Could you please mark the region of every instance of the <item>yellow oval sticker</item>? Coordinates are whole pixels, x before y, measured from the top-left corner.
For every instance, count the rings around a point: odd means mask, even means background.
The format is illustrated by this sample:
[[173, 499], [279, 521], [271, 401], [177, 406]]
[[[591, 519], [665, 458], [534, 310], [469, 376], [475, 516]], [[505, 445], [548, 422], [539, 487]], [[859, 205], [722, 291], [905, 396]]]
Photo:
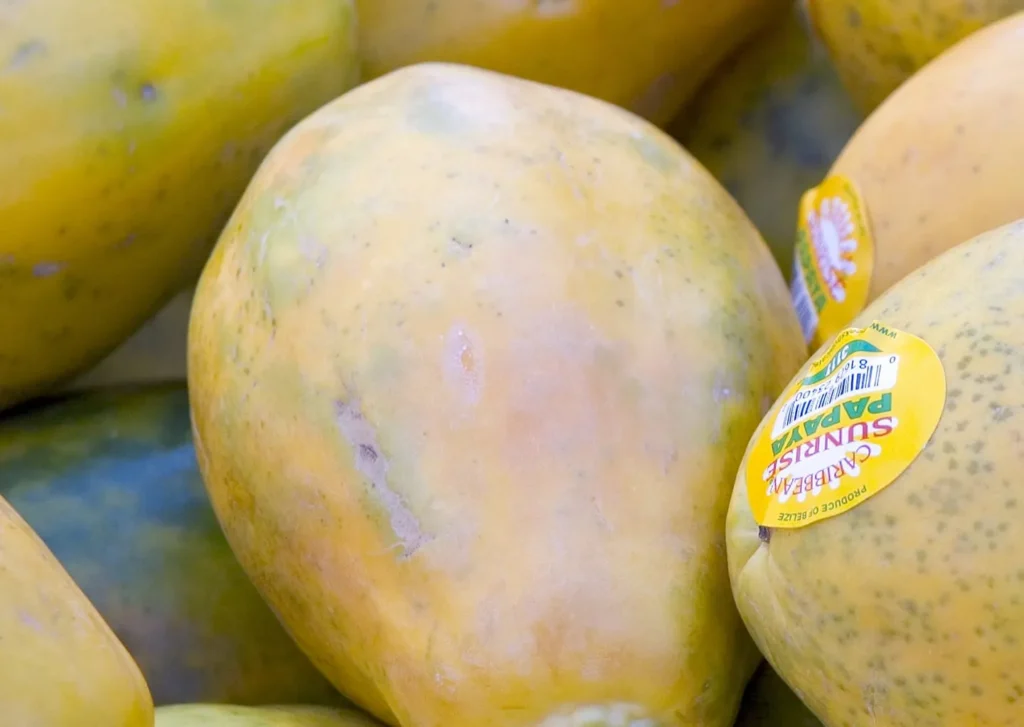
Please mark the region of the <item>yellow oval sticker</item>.
[[810, 363], [804, 376], [795, 381], [774, 404], [751, 447], [745, 470], [750, 505], [757, 524], [770, 528], [797, 528], [846, 512], [891, 484], [919, 454], [934, 432], [944, 407], [946, 392], [945, 372], [936, 353], [924, 340], [876, 321], [866, 328], [846, 328], [821, 355]]
[[874, 261], [874, 245], [862, 196], [853, 181], [839, 174], [828, 177], [818, 186], [806, 192], [801, 198], [794, 255], [791, 295], [806, 341], [815, 350], [849, 324], [863, 309], [867, 302]]

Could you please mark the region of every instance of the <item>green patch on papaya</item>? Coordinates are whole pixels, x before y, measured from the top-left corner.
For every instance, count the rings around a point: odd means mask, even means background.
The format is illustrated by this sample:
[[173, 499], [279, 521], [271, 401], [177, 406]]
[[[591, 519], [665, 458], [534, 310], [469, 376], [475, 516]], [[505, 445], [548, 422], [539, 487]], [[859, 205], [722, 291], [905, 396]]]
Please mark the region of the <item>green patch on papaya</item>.
[[646, 163], [660, 172], [666, 175], [679, 167], [675, 156], [667, 151], [662, 143], [647, 134], [630, 135], [630, 143]]

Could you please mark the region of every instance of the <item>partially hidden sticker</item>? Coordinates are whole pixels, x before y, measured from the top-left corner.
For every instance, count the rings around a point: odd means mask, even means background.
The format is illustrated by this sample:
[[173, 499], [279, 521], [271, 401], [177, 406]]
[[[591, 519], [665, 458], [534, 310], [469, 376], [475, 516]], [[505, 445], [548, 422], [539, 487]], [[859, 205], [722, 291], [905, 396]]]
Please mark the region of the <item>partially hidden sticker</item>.
[[866, 305], [874, 262], [874, 244], [863, 199], [855, 184], [843, 175], [832, 175], [802, 196], [799, 207], [791, 289], [791, 296], [807, 343], [813, 350], [829, 340], [852, 321]]
[[867, 328], [847, 328], [777, 400], [750, 449], [745, 471], [749, 500], [756, 523], [767, 528], [798, 528], [842, 513], [862, 503], [892, 483], [920, 453], [935, 430], [944, 407], [946, 390], [945, 373], [936, 352], [922, 339], [875, 321]]

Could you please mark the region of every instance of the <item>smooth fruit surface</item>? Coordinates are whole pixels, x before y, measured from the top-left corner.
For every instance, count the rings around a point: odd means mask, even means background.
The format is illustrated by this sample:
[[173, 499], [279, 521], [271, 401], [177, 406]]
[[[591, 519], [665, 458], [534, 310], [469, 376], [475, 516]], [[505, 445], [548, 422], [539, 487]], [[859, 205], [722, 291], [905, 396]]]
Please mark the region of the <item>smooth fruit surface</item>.
[[295, 121], [353, 85], [357, 73], [355, 16], [351, 0], [53, 0], [5, 3], [0, 18], [0, 100], [0, 207], [4, 222], [0, 254], [0, 409], [46, 391], [95, 364], [153, 315], [179, 289], [194, 281], [223, 225], [266, 151]]
[[0, 658], [0, 710], [5, 724], [74, 727], [85, 724], [118, 727], [150, 727], [153, 723], [153, 706], [147, 686], [135, 663], [91, 603], [35, 533], [6, 500], [0, 497]]
[[464, 66], [428, 64], [402, 69], [355, 89], [303, 121], [277, 146], [254, 179], [203, 273], [193, 305], [189, 336], [189, 380], [199, 461], [215, 510], [242, 565], [320, 669], [360, 704], [402, 727], [553, 727], [578, 723], [728, 727], [757, 658], [731, 605], [724, 556], [724, 517], [735, 466], [759, 417], [803, 358], [803, 345], [784, 281], [754, 227], [712, 176], [663, 132], [620, 108], [577, 93]]
[[379, 723], [365, 716], [352, 711], [293, 705], [279, 706], [252, 707], [222, 704], [183, 704], [159, 707], [156, 711], [156, 727], [379, 727]]
[[361, 48], [366, 78], [373, 78], [398, 68], [420, 62], [443, 62], [467, 64], [585, 93], [621, 105], [660, 124], [668, 122], [718, 64], [735, 48], [768, 20], [784, 13], [787, 0], [718, 0], [714, 3], [653, 0], [416, 0], [358, 0]]

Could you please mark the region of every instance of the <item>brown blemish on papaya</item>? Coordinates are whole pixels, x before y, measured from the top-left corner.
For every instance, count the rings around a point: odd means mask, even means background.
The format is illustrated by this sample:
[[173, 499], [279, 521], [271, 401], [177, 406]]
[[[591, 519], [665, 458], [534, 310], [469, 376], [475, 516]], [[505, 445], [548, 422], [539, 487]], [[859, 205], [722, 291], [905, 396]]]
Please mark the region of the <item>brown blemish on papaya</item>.
[[482, 347], [472, 334], [462, 325], [454, 325], [445, 336], [442, 365], [445, 377], [451, 388], [455, 390], [460, 399], [467, 405], [474, 405], [479, 402], [483, 384], [483, 358]]
[[335, 401], [335, 420], [339, 430], [352, 450], [356, 468], [367, 480], [377, 500], [387, 512], [390, 525], [403, 551], [401, 561], [408, 558], [434, 538], [422, 530], [420, 523], [401, 496], [389, 486], [388, 477], [389, 464], [378, 441], [373, 427], [364, 417], [357, 404], [343, 401]]

